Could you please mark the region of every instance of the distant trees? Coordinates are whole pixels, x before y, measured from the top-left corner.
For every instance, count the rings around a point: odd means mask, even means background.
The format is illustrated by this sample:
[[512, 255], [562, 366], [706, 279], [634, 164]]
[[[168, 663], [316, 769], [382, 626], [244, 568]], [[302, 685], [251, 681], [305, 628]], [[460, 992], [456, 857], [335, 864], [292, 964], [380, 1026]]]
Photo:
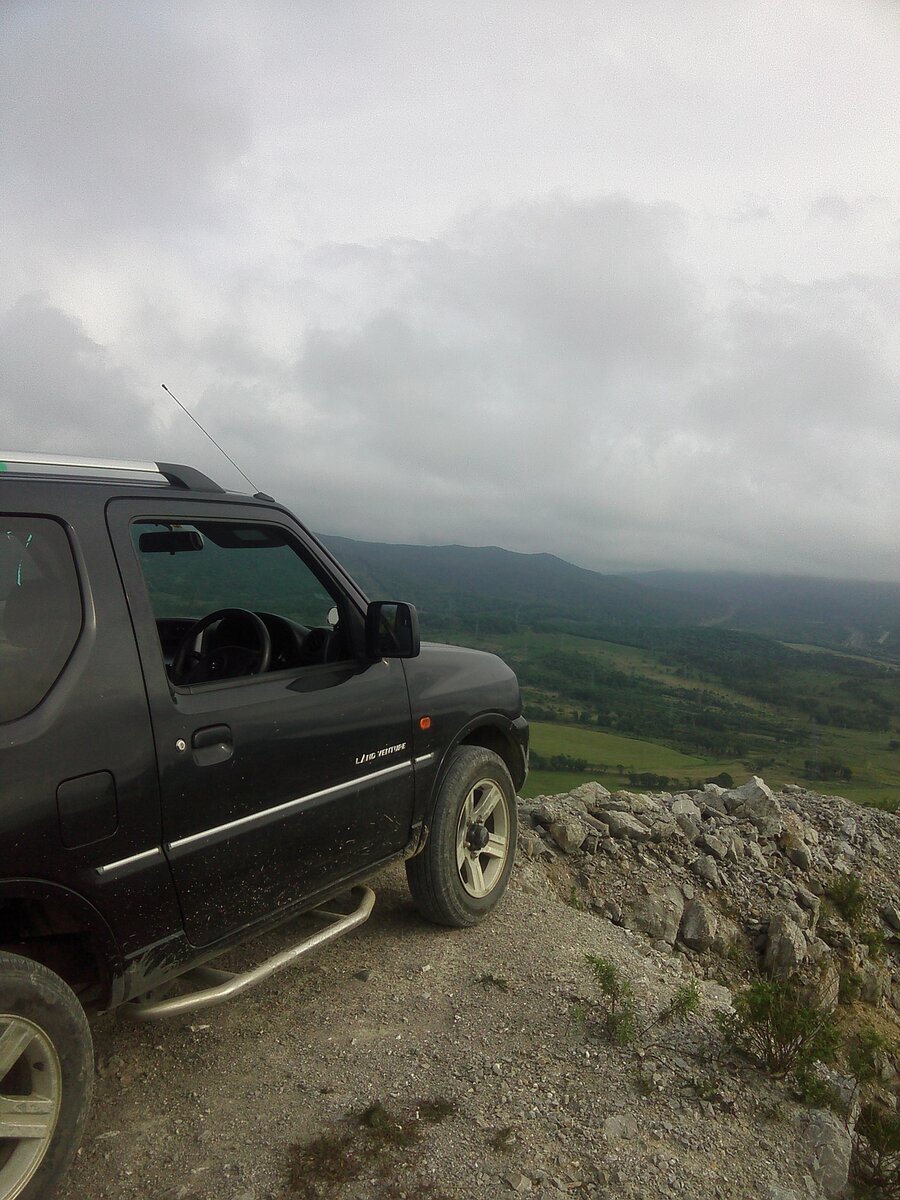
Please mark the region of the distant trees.
[[822, 759], [806, 759], [804, 763], [804, 778], [812, 780], [841, 780], [846, 781], [851, 779], [853, 774], [852, 770], [836, 757]]
[[585, 772], [593, 767], [588, 760], [563, 754], [543, 755], [531, 749], [529, 757], [530, 765], [533, 769], [542, 770], [565, 771], [574, 772]]

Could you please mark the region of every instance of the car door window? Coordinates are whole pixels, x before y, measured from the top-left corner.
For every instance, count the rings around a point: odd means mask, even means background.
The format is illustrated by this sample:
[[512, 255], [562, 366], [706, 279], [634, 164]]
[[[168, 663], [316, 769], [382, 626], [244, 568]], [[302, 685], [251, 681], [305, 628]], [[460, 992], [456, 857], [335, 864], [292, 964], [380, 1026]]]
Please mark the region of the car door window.
[[190, 686], [337, 661], [350, 657], [343, 621], [346, 602], [331, 582], [305, 558], [290, 532], [277, 525], [220, 520], [164, 521], [157, 519], [132, 522], [132, 539], [146, 581], [168, 674], [173, 684]]
[[0, 722], [13, 720], [31, 711], [42, 701], [62, 671], [76, 643], [82, 624], [82, 601], [71, 547], [63, 527], [51, 519], [0, 515]]

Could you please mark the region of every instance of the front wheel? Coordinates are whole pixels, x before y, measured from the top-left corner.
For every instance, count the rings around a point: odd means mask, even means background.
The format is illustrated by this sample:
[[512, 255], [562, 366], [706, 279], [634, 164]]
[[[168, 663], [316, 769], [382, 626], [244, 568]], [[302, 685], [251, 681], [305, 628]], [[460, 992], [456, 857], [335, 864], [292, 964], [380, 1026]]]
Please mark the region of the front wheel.
[[496, 753], [478, 746], [461, 746], [455, 750], [439, 791], [427, 840], [421, 852], [405, 864], [411, 893], [422, 914], [434, 923], [454, 927], [475, 925], [495, 907], [505, 892], [515, 855], [517, 824], [515, 790], [507, 767]]
[[64, 1175], [79, 1143], [89, 1107], [93, 1081], [93, 1054], [90, 1030], [82, 1006], [64, 981], [44, 966], [17, 955], [0, 953], [0, 1200], [46, 1200]]

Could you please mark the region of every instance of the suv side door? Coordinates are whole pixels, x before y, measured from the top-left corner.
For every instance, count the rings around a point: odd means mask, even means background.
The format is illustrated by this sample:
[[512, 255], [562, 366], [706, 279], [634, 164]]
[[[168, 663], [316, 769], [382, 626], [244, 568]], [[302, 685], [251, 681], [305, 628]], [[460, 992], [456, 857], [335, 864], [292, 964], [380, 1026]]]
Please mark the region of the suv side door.
[[[403, 664], [397, 660], [367, 661], [362, 653], [362, 603], [337, 578], [314, 543], [281, 510], [229, 503], [168, 499], [110, 501], [106, 515], [130, 607], [148, 693], [159, 772], [164, 846], [179, 896], [187, 935], [194, 945], [205, 945], [301, 900], [306, 901], [402, 851], [411, 834], [414, 771], [409, 701]], [[280, 649], [267, 672], [226, 677], [229, 670], [244, 670], [252, 650], [226, 646], [207, 654], [205, 633], [188, 646], [197, 662], [205, 660], [211, 677], [185, 684], [172, 680], [171, 647], [164, 657], [163, 642], [215, 608], [246, 608], [263, 613], [279, 641], [294, 627], [283, 623], [290, 592], [321, 596], [321, 625], [308, 644], [322, 662], [289, 661], [296, 651]], [[160, 575], [175, 582], [147, 586], [150, 567], [141, 568], [138, 529], [206, 530], [187, 534], [229, 569], [200, 568], [201, 554], [157, 555]], [[330, 606], [339, 611], [337, 651], [321, 654], [331, 635], [324, 622]], [[244, 537], [277, 547], [277, 556], [234, 548]], [[226, 678], [215, 678], [215, 662], [225, 663]], [[291, 578], [274, 573], [276, 562]]]

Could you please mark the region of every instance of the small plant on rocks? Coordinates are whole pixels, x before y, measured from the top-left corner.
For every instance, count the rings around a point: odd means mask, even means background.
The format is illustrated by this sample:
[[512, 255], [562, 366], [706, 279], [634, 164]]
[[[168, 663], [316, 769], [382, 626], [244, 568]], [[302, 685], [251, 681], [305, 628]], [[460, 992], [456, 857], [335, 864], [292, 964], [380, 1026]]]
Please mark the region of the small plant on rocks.
[[638, 1031], [638, 1039], [643, 1042], [650, 1030], [656, 1027], [668, 1025], [676, 1021], [684, 1020], [688, 1015], [697, 1011], [699, 1007], [700, 996], [696, 983], [692, 982], [678, 988], [669, 1003], [654, 1017]]
[[857, 1179], [871, 1189], [870, 1195], [888, 1198], [900, 1198], [900, 1114], [881, 1104], [872, 1103], [863, 1105], [856, 1127], [855, 1146], [855, 1168]]
[[[345, 1186], [371, 1173], [380, 1180], [380, 1196], [394, 1196], [393, 1177], [403, 1153], [421, 1142], [428, 1127], [439, 1124], [456, 1113], [456, 1104], [442, 1097], [421, 1099], [412, 1109], [398, 1115], [379, 1102], [373, 1103], [361, 1113], [348, 1115], [348, 1123], [342, 1128], [293, 1147], [291, 1173], [292, 1195], [301, 1200], [330, 1200], [342, 1193]], [[429, 1184], [418, 1180], [415, 1194], [437, 1200], [442, 1199]]]
[[870, 959], [874, 962], [882, 962], [886, 960], [887, 956], [887, 947], [885, 935], [881, 929], [872, 929], [863, 932], [860, 936], [860, 940], [868, 947]]
[[834, 1087], [821, 1077], [808, 1068], [804, 1067], [795, 1071], [795, 1082], [800, 1099], [809, 1107], [819, 1109], [831, 1108], [838, 1112], [840, 1105], [840, 1098]]
[[815, 1062], [833, 1062], [838, 1044], [838, 1033], [833, 1017], [823, 1010], [805, 1003], [795, 985], [772, 980], [758, 979], [733, 997], [733, 1012], [721, 1015], [720, 1024], [727, 1043], [776, 1077], [783, 1077], [791, 1073], [808, 1071]]
[[[854, 1141], [854, 1168], [857, 1181], [868, 1189], [871, 1196], [900, 1199], [900, 1113], [887, 1108], [879, 1099], [864, 1099], [856, 1127]], [[859, 1031], [850, 1042], [847, 1053], [847, 1064], [857, 1081], [857, 1090], [864, 1098], [871, 1095], [872, 1085], [876, 1083], [886, 1057], [897, 1053], [900, 1047], [877, 1030], [868, 1027]]]
[[863, 981], [860, 974], [846, 968], [839, 973], [838, 1003], [842, 1005], [851, 1005], [859, 998]]
[[[601, 1026], [606, 1038], [621, 1047], [639, 1043], [645, 1051], [658, 1044], [656, 1040], [647, 1041], [647, 1036], [651, 1031], [684, 1019], [699, 1008], [699, 992], [694, 982], [679, 987], [665, 1006], [643, 1023], [639, 1021], [631, 986], [622, 976], [615, 964], [603, 957], [588, 955], [587, 959], [602, 996], [599, 1006], [601, 1010]], [[587, 1015], [582, 1004], [581, 1010]]]
[[603, 1030], [608, 1039], [619, 1046], [630, 1045], [635, 1040], [636, 1026], [636, 1012], [631, 985], [622, 976], [615, 964], [601, 956], [587, 955], [587, 959], [601, 993], [602, 1024]]
[[831, 880], [825, 894], [832, 906], [848, 925], [856, 926], [862, 916], [866, 903], [866, 895], [858, 876], [851, 874], [835, 874]]

